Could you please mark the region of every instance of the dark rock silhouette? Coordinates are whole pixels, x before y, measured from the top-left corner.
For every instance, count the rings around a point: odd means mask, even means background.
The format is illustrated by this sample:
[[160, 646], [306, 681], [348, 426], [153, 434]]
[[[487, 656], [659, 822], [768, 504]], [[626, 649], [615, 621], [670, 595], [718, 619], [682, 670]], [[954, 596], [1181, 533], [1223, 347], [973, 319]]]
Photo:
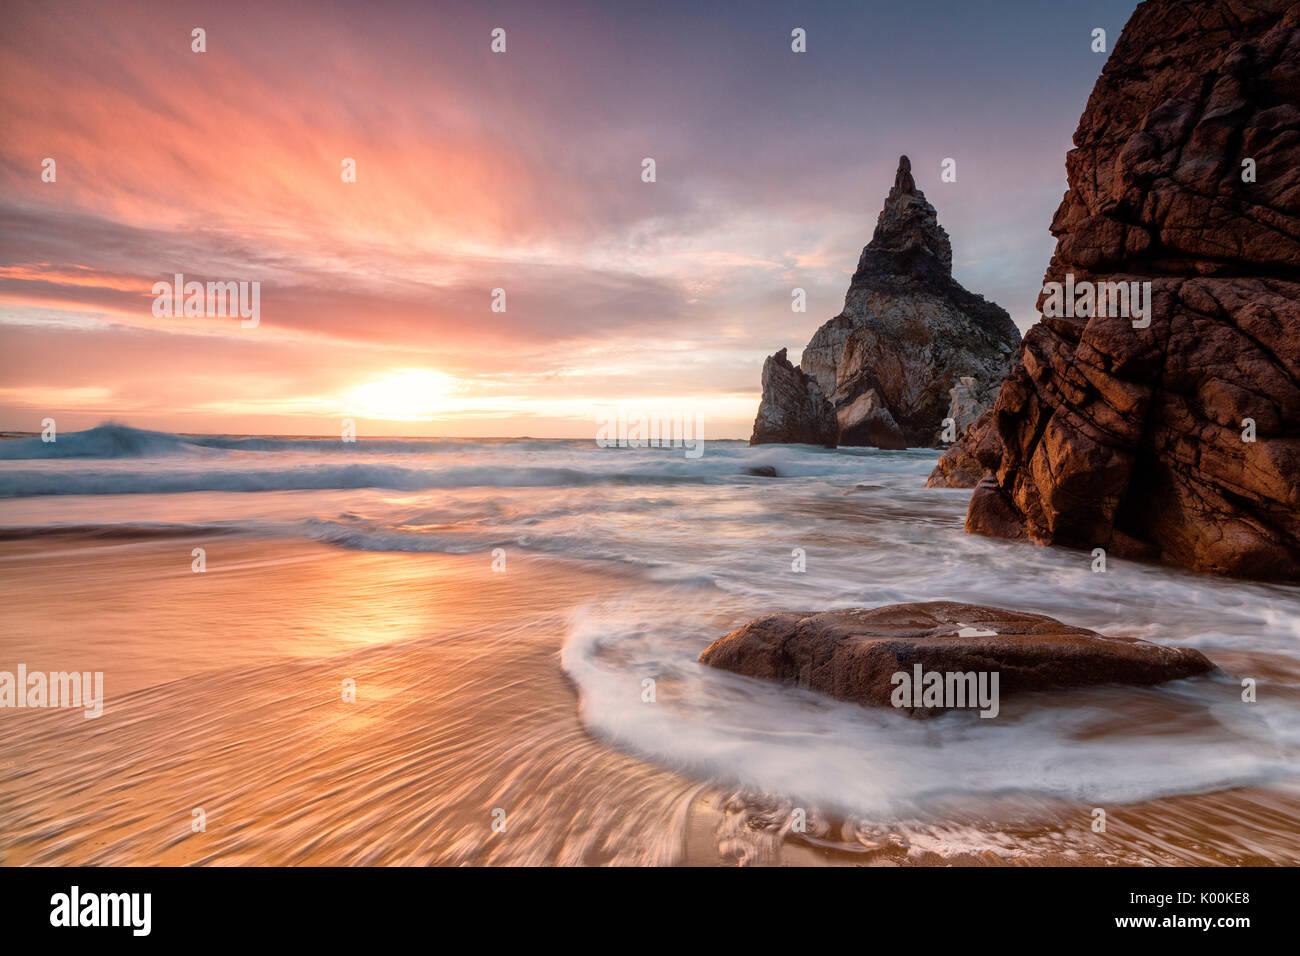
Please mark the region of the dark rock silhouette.
[[[972, 378], [971, 400], [987, 406], [1010, 367], [1020, 336], [1005, 310], [964, 289], [951, 276], [951, 245], [934, 209], [914, 183], [909, 160], [903, 156], [871, 241], [863, 250], [841, 313], [817, 330], [802, 354], [800, 366], [835, 410], [839, 444], [895, 448], [937, 445], [950, 402], [950, 391], [964, 377]], [[766, 394], [758, 419], [801, 417], [768, 406]], [[754, 443], [768, 440], [756, 422]], [[813, 434], [796, 440], [821, 443]]]

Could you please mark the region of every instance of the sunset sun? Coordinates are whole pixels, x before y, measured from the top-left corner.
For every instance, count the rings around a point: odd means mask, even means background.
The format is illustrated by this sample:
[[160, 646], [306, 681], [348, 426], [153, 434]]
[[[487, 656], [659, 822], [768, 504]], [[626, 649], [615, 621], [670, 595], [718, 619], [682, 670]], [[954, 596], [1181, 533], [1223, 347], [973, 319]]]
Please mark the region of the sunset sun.
[[345, 394], [345, 403], [349, 413], [366, 418], [393, 421], [411, 421], [429, 419], [446, 410], [449, 397], [459, 384], [455, 378], [435, 370], [421, 369], [402, 369], [387, 374], [355, 387]]

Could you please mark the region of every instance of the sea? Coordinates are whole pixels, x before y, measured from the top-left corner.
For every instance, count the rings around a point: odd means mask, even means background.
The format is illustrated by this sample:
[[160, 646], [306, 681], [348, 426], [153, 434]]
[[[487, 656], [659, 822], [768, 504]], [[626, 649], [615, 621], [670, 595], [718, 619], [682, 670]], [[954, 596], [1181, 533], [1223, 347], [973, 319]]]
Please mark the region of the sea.
[[[557, 662], [577, 692], [578, 715], [587, 732], [606, 746], [693, 779], [850, 819], [917, 823], [1020, 800], [1112, 807], [1175, 796], [1264, 787], [1296, 792], [1300, 770], [1300, 587], [1225, 578], [1111, 557], [1100, 571], [1092, 553], [968, 535], [963, 526], [969, 490], [924, 487], [939, 453], [931, 448], [893, 451], [707, 441], [699, 458], [672, 448], [603, 448], [588, 440], [490, 439], [356, 439], [171, 434], [110, 424], [43, 442], [38, 435], [0, 441], [0, 537], [36, 539], [241, 535], [316, 542], [340, 552], [437, 553], [481, 561], [485, 575], [522, 558], [580, 564], [600, 583], [569, 614]], [[1101, 687], [1004, 704], [998, 720], [961, 712], [919, 720], [709, 668], [697, 659], [713, 639], [761, 614], [939, 600], [969, 602], [1043, 614], [1096, 631], [1200, 650], [1220, 667], [1213, 674], [1150, 688]], [[528, 626], [541, 595], [533, 588], [498, 607], [503, 642]], [[1276, 840], [1295, 846], [1294, 818], [1276, 824]]]

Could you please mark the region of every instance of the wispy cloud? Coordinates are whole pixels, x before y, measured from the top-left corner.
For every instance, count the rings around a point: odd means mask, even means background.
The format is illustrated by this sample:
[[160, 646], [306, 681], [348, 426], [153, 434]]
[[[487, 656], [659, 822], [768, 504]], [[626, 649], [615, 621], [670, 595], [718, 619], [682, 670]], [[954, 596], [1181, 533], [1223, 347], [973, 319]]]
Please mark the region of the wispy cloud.
[[[586, 434], [587, 426], [554, 410], [650, 394], [711, 403], [726, 434], [747, 434], [763, 354], [800, 345], [835, 311], [902, 151], [909, 154], [953, 239], [959, 278], [1027, 323], [1051, 243], [1046, 227], [1064, 186], [1063, 151], [1100, 63], [1083, 42], [1093, 24], [1119, 29], [1130, 1], [1085, 3], [1068, 18], [1025, 1], [969, 12], [925, 5], [787, 10], [783, 5], [608, 5], [344, 4], [9, 3], [5, 10], [0, 148], [0, 427], [30, 427], [41, 412], [93, 418], [107, 405], [155, 427], [309, 431], [357, 385], [406, 366], [439, 370], [463, 383], [456, 427], [472, 435], [477, 412], [486, 435], [530, 430], [529, 414], [546, 418], [557, 433]], [[256, 330], [218, 319], [156, 319], [150, 311], [152, 283], [180, 272], [196, 280], [260, 281], [262, 320]], [[787, 37], [795, 19], [809, 30], [810, 53], [791, 55]], [[958, 157], [959, 183], [938, 184], [939, 159]], [[507, 27], [508, 53], [489, 52], [489, 29]], [[809, 312], [790, 313], [790, 288], [806, 288]], [[640, 181], [643, 157], [656, 158], [658, 182]], [[207, 30], [207, 53], [191, 52], [190, 30]], [[40, 180], [44, 157], [57, 160], [57, 182]], [[356, 160], [357, 182], [341, 181], [343, 159]], [[506, 311], [490, 309], [495, 288], [506, 289]], [[194, 400], [195, 387], [235, 397]]]

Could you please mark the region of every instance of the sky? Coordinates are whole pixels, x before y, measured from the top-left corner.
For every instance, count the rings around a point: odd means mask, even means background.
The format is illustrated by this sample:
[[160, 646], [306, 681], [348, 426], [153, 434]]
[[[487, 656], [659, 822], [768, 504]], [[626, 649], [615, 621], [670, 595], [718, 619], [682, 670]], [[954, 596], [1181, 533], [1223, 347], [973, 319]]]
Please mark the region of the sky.
[[[1136, 4], [1130, 0], [962, 2], [497, 2], [16, 2], [0, 5], [0, 431], [38, 431], [52, 417], [62, 433], [110, 421], [183, 433], [332, 435], [351, 417], [359, 435], [593, 437], [597, 418], [621, 407], [632, 414], [700, 415], [708, 438], [748, 438], [759, 400], [762, 359], [784, 346], [796, 358], [816, 328], [837, 313], [903, 153], [952, 240], [956, 279], [1007, 309], [1024, 332], [1055, 242], [1047, 229], [1065, 190], [1065, 153], [1106, 55], [1091, 51], [1093, 29], [1105, 29], [1109, 51]], [[224, 316], [155, 315], [155, 284], [182, 273], [186, 281], [260, 283], [257, 325]], [[792, 289], [806, 290], [807, 312], [792, 312]], [[956, 182], [939, 180], [943, 159], [956, 160]], [[793, 29], [806, 31], [806, 53], [791, 51]], [[505, 52], [491, 50], [495, 28], [505, 30]], [[654, 159], [655, 182], [643, 181], [644, 159]], [[193, 29], [203, 29], [205, 52], [194, 52]], [[355, 181], [344, 181], [344, 160], [355, 161]]]

